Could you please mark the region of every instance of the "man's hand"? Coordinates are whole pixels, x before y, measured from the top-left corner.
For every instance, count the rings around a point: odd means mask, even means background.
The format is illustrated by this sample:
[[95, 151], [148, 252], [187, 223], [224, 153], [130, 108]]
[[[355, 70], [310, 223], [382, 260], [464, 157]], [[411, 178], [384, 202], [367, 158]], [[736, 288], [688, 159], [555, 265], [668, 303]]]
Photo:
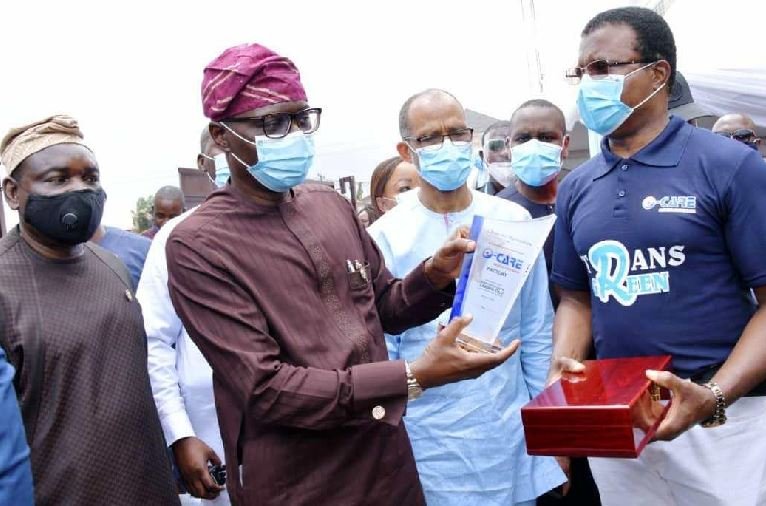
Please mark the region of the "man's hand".
[[446, 243], [439, 249], [435, 255], [427, 260], [425, 266], [425, 272], [426, 276], [433, 286], [440, 290], [445, 288], [457, 278], [459, 277], [462, 264], [465, 253], [469, 253], [475, 250], [475, 242], [468, 239], [470, 235], [470, 228], [463, 226], [458, 228]]
[[583, 372], [585, 368], [584, 364], [574, 359], [567, 357], [558, 357], [552, 361], [548, 379], [545, 386], [549, 386], [559, 380], [563, 372], [579, 373]]
[[455, 319], [440, 331], [435, 338], [429, 343], [420, 357], [410, 364], [412, 372], [418, 382], [424, 389], [458, 381], [477, 377], [489, 370], [500, 365], [516, 352], [521, 342], [515, 339], [505, 348], [495, 353], [478, 353], [466, 351], [455, 344], [456, 339], [460, 333], [473, 319], [469, 316], [463, 316]]
[[715, 411], [716, 403], [715, 395], [707, 388], [696, 384], [688, 380], [684, 380], [668, 371], [661, 371], [647, 370], [646, 377], [660, 386], [670, 390], [672, 399], [671, 405], [666, 416], [662, 421], [659, 426], [653, 440], [672, 440], [696, 424], [712, 416]]
[[201, 440], [195, 437], [186, 437], [175, 442], [172, 447], [176, 463], [187, 489], [194, 497], [212, 500], [216, 498], [224, 488], [216, 484], [210, 475], [208, 469], [208, 461], [220, 466], [221, 461], [213, 450]]

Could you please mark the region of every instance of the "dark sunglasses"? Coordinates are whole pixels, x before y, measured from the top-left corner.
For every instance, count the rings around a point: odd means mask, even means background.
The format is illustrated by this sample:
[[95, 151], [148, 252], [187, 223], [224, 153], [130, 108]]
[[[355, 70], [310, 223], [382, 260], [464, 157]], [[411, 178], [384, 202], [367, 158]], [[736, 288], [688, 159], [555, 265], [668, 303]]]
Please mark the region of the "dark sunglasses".
[[486, 146], [488, 151], [497, 153], [502, 151], [506, 148], [507, 144], [507, 139], [492, 139], [487, 142]]
[[743, 143], [750, 144], [754, 143], [758, 138], [755, 133], [755, 132], [749, 129], [739, 129], [732, 132], [720, 131], [715, 133], [722, 136], [728, 137]]

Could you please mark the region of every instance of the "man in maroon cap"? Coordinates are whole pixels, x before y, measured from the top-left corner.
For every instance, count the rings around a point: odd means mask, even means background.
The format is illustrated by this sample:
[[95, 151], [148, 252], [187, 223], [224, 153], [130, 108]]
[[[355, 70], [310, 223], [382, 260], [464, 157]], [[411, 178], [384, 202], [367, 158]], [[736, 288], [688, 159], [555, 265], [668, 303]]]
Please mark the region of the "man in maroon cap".
[[464, 254], [476, 246], [461, 233], [402, 279], [395, 279], [385, 267], [383, 259], [346, 200], [327, 187], [302, 185], [314, 157], [313, 133], [318, 129], [321, 110], [309, 107], [297, 68], [291, 61], [257, 44], [231, 47], [206, 67], [202, 88], [203, 105], [214, 141], [226, 154], [231, 173], [230, 183], [215, 193], [171, 233], [167, 246], [170, 294], [175, 307], [189, 333], [213, 369], [215, 396], [228, 470], [227, 484], [233, 505], [423, 505], [424, 500], [406, 430], [401, 422], [408, 400], [415, 400], [423, 389], [477, 376], [501, 363], [516, 351], [517, 343], [496, 354], [467, 353], [453, 342], [470, 317], [457, 319], [437, 335], [421, 357], [412, 362], [388, 361], [383, 332], [395, 334], [431, 320], [451, 305], [455, 280]]

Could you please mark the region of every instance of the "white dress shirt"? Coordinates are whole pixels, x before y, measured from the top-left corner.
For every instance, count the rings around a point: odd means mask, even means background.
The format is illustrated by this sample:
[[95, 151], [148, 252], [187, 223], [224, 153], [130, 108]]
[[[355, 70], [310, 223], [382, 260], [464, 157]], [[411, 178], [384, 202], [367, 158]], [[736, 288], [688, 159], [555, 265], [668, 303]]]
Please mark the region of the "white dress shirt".
[[[223, 462], [224, 458], [223, 445], [219, 429], [214, 399], [211, 368], [184, 328], [173, 307], [167, 286], [168, 280], [167, 258], [165, 249], [168, 237], [174, 228], [193, 212], [195, 208], [167, 222], [155, 236], [148, 254], [136, 294], [142, 308], [148, 348], [148, 369], [153, 395], [168, 446], [185, 437], [197, 437], [211, 447]], [[203, 504], [229, 505], [229, 500], [225, 490], [215, 501], [202, 501]]]

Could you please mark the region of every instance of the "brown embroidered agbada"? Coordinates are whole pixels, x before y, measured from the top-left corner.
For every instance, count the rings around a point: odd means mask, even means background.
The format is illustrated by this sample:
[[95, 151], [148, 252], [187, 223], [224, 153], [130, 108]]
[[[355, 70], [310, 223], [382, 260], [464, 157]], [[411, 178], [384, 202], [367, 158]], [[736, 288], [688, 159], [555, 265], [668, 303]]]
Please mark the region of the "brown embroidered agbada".
[[69, 260], [53, 260], [42, 257], [29, 247], [16, 229], [0, 241], [0, 343], [17, 371], [15, 380], [31, 455], [36, 505], [57, 505], [161, 506], [179, 504], [150, 388], [146, 362], [146, 344], [140, 308], [116, 268], [125, 269], [116, 258], [101, 257], [111, 253], [89, 244], [82, 256]]
[[[401, 420], [407, 401], [405, 368], [402, 361], [388, 361], [383, 332], [396, 333], [431, 320], [451, 304], [452, 294], [435, 291], [426, 278], [422, 264], [403, 280], [395, 279], [385, 267], [379, 251], [356, 218], [350, 205], [330, 188], [309, 185], [296, 187], [276, 208], [256, 204], [230, 186], [217, 191], [170, 235], [167, 248], [170, 292], [177, 311], [189, 333], [212, 367], [217, 408], [229, 471], [228, 486], [235, 505], [422, 505], [424, 501], [406, 430]], [[366, 265], [365, 277], [349, 272], [348, 262]]]

